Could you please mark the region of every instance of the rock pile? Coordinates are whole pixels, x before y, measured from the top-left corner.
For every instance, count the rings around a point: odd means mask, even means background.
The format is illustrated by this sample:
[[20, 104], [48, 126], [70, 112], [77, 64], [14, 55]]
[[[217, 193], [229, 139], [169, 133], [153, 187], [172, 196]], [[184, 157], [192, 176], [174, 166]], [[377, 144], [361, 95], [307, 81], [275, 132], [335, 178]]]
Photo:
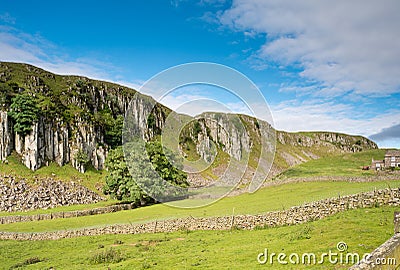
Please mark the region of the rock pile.
[[0, 176], [0, 211], [21, 211], [37, 209], [46, 209], [61, 206], [77, 204], [91, 204], [103, 200], [101, 196], [87, 188], [73, 182], [66, 183], [68, 182], [57, 181], [51, 178], [48, 178], [36, 180], [34, 184], [28, 184], [25, 179], [18, 180], [11, 176], [3, 175], [5, 176]]

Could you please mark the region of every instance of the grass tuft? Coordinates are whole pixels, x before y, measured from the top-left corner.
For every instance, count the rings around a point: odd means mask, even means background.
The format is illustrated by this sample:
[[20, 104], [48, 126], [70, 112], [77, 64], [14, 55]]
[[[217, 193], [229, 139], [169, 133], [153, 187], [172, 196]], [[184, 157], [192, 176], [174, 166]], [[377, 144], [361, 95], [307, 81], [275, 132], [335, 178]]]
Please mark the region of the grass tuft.
[[15, 269], [23, 267], [34, 264], [44, 261], [38, 257], [32, 257], [30, 258], [29, 258], [20, 263], [14, 264], [14, 265], [9, 268], [11, 269]]
[[91, 264], [95, 264], [112, 263], [118, 263], [126, 259], [119, 250], [116, 250], [111, 248], [100, 252], [99, 252], [93, 255], [89, 260]]

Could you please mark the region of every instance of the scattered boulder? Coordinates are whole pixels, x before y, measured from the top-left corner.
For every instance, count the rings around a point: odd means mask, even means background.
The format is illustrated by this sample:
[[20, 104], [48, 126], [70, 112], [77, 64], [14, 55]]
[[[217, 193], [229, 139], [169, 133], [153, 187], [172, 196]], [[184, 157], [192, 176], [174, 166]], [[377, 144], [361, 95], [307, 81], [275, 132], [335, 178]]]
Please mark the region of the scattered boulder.
[[26, 179], [17, 179], [12, 176], [0, 176], [0, 211], [5, 211], [9, 212], [16, 211], [22, 211], [38, 209], [45, 209], [68, 205], [81, 204], [90, 204], [98, 202], [104, 199], [103, 197], [87, 188], [72, 182], [64, 182], [51, 178], [37, 179], [32, 183], [28, 183]]

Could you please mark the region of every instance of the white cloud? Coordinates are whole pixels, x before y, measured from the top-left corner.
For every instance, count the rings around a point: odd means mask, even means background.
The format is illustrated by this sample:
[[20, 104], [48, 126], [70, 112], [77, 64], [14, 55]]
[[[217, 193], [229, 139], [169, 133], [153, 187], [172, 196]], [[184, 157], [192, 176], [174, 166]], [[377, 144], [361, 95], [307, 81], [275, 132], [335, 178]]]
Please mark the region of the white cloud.
[[91, 78], [98, 79], [109, 80], [110, 75], [103, 71], [111, 68], [111, 64], [97, 60], [86, 58], [77, 58], [69, 60], [67, 55], [61, 53], [59, 48], [54, 44], [48, 41], [39, 35], [30, 35], [12, 27], [0, 26], [0, 61], [19, 62], [28, 63], [58, 74], [87, 76]]
[[299, 75], [307, 80], [318, 83], [320, 87], [338, 95], [351, 91], [357, 93], [367, 95], [386, 95], [399, 92], [400, 88], [400, 37], [398, 28], [400, 24], [400, 2], [396, 0], [375, 1], [371, 0], [355, 0], [351, 1], [343, 0], [333, 1], [317, 0], [313, 1], [271, 0], [236, 0], [230, 9], [223, 12], [220, 18], [220, 22], [238, 31], [246, 32], [253, 31], [267, 34], [267, 42], [256, 52], [256, 57], [266, 62], [275, 62], [285, 65], [294, 65], [304, 69]]
[[226, 3], [228, 1], [226, 0], [200, 0], [199, 4], [204, 5], [213, 5], [220, 6]]
[[[357, 135], [369, 136], [378, 133], [399, 123], [400, 115], [400, 110], [393, 110], [380, 115], [367, 118], [363, 117], [355, 117], [354, 109], [351, 105], [336, 104], [329, 102], [308, 102], [299, 103], [295, 101], [288, 101], [272, 106], [272, 110], [274, 118], [275, 127], [280, 130], [290, 131], [294, 132], [299, 131], [331, 131]], [[379, 146], [388, 146], [385, 143], [386, 138], [375, 138]], [[400, 147], [400, 144], [396, 146]]]
[[157, 101], [179, 113], [195, 116], [205, 112], [215, 112], [238, 113], [244, 113], [250, 115], [252, 114], [245, 103], [237, 98], [228, 94], [224, 90], [222, 93], [226, 94], [221, 97], [221, 90], [219, 95], [214, 92], [208, 90], [213, 88], [204, 89], [208, 86], [196, 85], [186, 86], [183, 88], [178, 88], [164, 96]]
[[[323, 100], [317, 100], [301, 102], [294, 100], [290, 100], [271, 106], [271, 110], [273, 117], [273, 122], [267, 115], [267, 121], [273, 124], [276, 129], [292, 132], [303, 131], [329, 131], [357, 135], [361, 135], [367, 137], [385, 130], [399, 123], [400, 115], [400, 110], [392, 110], [380, 115], [376, 115], [371, 117], [367, 117], [361, 112], [357, 112], [353, 105], [337, 104], [333, 102], [327, 102]], [[215, 111], [240, 113], [250, 115], [254, 115], [248, 108], [246, 104], [239, 102], [224, 102], [218, 99], [214, 99], [207, 95], [203, 95], [194, 88], [184, 94], [174, 95], [170, 94], [159, 100], [161, 103], [178, 112], [194, 116], [207, 111]], [[396, 141], [389, 141], [385, 138], [372, 138], [377, 142], [380, 147], [400, 147], [400, 142]], [[262, 104], [249, 104], [252, 109], [260, 110], [257, 106], [263, 106], [261, 110], [269, 110]]]
[[6, 13], [0, 14], [0, 21], [2, 21], [9, 24], [15, 24], [16, 20], [16, 19], [7, 12]]

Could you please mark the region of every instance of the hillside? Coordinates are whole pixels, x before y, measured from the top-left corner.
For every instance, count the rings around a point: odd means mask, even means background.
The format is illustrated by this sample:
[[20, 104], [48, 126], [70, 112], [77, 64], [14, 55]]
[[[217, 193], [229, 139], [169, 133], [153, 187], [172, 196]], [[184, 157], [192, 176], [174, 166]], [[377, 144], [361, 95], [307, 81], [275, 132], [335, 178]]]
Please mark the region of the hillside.
[[[375, 149], [356, 153], [346, 153], [328, 157], [324, 157], [294, 166], [285, 171], [276, 178], [282, 179], [295, 178], [326, 177], [333, 176], [338, 178], [341, 177], [366, 177], [389, 176], [390, 172], [378, 172], [374, 170], [362, 170], [362, 167], [367, 166], [371, 164], [371, 158], [376, 160], [384, 158], [386, 150], [384, 149]], [[395, 172], [391, 172], [391, 174], [395, 174]]]
[[[0, 159], [4, 161], [14, 151], [25, 166], [34, 171], [55, 162], [61, 167], [68, 163], [81, 172], [85, 172], [91, 166], [98, 170], [104, 169], [104, 163], [109, 150], [122, 144], [122, 134], [123, 118], [129, 108], [133, 111], [145, 139], [152, 139], [159, 135], [172, 111], [163, 105], [150, 106], [153, 101], [150, 97], [139, 94], [133, 89], [111, 83], [89, 79], [85, 77], [57, 75], [27, 64], [10, 63], [0, 62]], [[231, 179], [241, 177], [242, 172], [231, 170], [226, 174], [231, 163], [238, 168], [243, 165], [244, 171], [243, 182], [245, 186], [254, 176], [264, 180], [273, 160], [270, 177], [278, 174], [290, 167], [310, 160], [342, 153], [357, 152], [378, 148], [375, 143], [363, 137], [327, 132], [288, 133], [274, 130], [269, 124], [246, 115], [232, 115], [220, 113], [205, 113], [191, 120], [183, 129], [179, 137], [179, 148], [189, 161], [199, 159], [211, 166], [201, 172], [189, 174], [189, 181], [194, 185], [204, 185], [213, 180], [223, 177]], [[31, 123], [22, 122], [22, 128], [9, 113], [13, 98], [23, 96], [34, 104], [35, 110]], [[173, 113], [177, 122], [189, 117]], [[275, 160], [271, 154], [276, 147]], [[187, 168], [195, 166], [188, 161]], [[149, 115], [148, 119], [143, 119], [145, 115]], [[214, 161], [211, 155], [214, 150]]]

